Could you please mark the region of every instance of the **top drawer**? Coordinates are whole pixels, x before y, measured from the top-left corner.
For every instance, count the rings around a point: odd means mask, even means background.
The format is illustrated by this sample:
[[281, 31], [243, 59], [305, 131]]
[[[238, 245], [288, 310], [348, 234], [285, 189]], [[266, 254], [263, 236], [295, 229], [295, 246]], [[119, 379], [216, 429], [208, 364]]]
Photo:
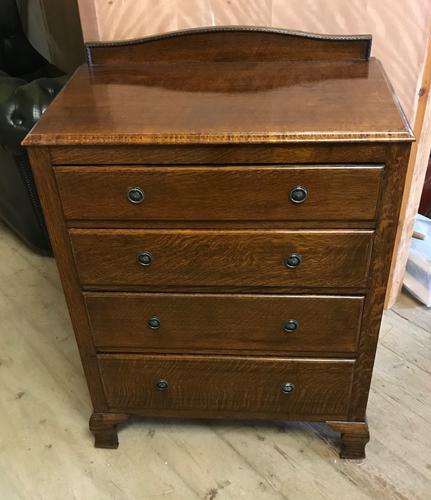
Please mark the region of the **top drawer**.
[[379, 166], [199, 166], [192, 167], [150, 166], [122, 167], [86, 166], [80, 167], [56, 167], [55, 172], [66, 220], [192, 220], [196, 221], [227, 220], [269, 221], [312, 220], [340, 221], [345, 220], [369, 221], [375, 219], [383, 168]]

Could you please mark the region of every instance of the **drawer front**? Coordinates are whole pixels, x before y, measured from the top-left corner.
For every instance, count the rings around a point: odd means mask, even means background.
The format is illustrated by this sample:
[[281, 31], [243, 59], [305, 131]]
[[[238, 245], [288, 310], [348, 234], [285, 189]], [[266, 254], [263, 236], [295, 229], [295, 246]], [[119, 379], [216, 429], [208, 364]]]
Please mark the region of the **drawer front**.
[[268, 352], [328, 352], [353, 353], [356, 348], [364, 297], [289, 296], [273, 295], [269, 296], [249, 295], [96, 293], [86, 293], [86, 302], [96, 346], [104, 348], [141, 349], [151, 352], [188, 352], [213, 351], [228, 352], [234, 350]]
[[193, 220], [197, 221], [224, 220], [270, 220], [277, 221], [300, 220], [373, 220], [375, 216], [383, 168], [379, 166], [361, 167], [357, 166], [321, 167], [302, 166], [216, 167], [101, 167], [56, 167], [55, 172], [66, 218], [74, 220]]
[[250, 417], [255, 415], [313, 419], [342, 418], [347, 417], [354, 363], [350, 360], [305, 360], [265, 358], [182, 356], [105, 355], [98, 356], [100, 369], [108, 405], [111, 410], [138, 410], [145, 414], [164, 412], [168, 415], [192, 414], [196, 416], [232, 415]]
[[79, 277], [84, 286], [117, 286], [134, 285], [157, 286], [225, 286], [362, 287], [366, 286], [373, 231], [316, 231], [190, 230], [95, 230], [71, 229], [70, 233]]

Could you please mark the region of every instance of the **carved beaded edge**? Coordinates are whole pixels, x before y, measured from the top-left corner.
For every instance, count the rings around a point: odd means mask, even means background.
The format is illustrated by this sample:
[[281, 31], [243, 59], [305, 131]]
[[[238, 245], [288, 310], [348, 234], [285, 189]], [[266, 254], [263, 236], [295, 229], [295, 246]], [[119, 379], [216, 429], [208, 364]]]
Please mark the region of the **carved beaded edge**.
[[127, 40], [114, 41], [86, 42], [85, 47], [87, 58], [87, 62], [90, 66], [94, 66], [92, 49], [96, 48], [121, 47], [144, 44], [157, 41], [209, 33], [234, 32], [265, 33], [290, 37], [296, 37], [315, 40], [326, 41], [364, 41], [368, 42], [364, 56], [365, 60], [369, 60], [371, 54], [372, 42], [372, 34], [346, 35], [323, 34], [278, 28], [254, 26], [218, 26], [216, 27], [203, 27], [172, 31], [155, 35], [151, 35], [146, 37]]

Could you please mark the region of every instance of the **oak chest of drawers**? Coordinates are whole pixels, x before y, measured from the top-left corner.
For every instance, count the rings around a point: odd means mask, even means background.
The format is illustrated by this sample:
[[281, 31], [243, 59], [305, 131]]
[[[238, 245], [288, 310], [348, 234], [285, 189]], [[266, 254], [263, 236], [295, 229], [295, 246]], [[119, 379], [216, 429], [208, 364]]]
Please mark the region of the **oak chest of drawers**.
[[152, 416], [252, 418], [323, 421], [342, 434], [342, 457], [361, 458], [368, 438], [366, 408], [390, 262], [412, 135], [379, 63], [370, 56], [370, 37], [330, 37], [262, 28], [221, 28], [191, 30], [125, 43], [88, 45], [88, 65], [80, 68], [24, 142], [28, 148], [94, 407], [90, 423], [98, 447], [117, 447], [116, 426], [132, 415]]

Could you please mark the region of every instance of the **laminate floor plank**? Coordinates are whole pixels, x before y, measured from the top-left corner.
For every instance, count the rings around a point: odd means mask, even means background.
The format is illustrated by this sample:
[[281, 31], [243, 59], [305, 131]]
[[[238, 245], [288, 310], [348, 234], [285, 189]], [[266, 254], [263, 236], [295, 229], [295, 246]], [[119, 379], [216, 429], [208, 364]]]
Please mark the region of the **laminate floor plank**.
[[393, 307], [391, 312], [395, 312], [399, 316], [403, 317], [412, 323], [423, 328], [423, 329], [431, 333], [431, 308], [428, 308], [406, 292], [399, 295], [397, 303]]
[[120, 430], [120, 447], [116, 451], [95, 449], [88, 427], [90, 401], [54, 260], [36, 255], [25, 247], [7, 228], [0, 226], [0, 499], [5, 500], [82, 500], [141, 500], [166, 498], [175, 500], [270, 499], [429, 500], [431, 488], [431, 312], [403, 294], [393, 310], [385, 312], [368, 407], [371, 437], [365, 461], [342, 461], [337, 456], [338, 436], [322, 424], [301, 423], [134, 419]]

